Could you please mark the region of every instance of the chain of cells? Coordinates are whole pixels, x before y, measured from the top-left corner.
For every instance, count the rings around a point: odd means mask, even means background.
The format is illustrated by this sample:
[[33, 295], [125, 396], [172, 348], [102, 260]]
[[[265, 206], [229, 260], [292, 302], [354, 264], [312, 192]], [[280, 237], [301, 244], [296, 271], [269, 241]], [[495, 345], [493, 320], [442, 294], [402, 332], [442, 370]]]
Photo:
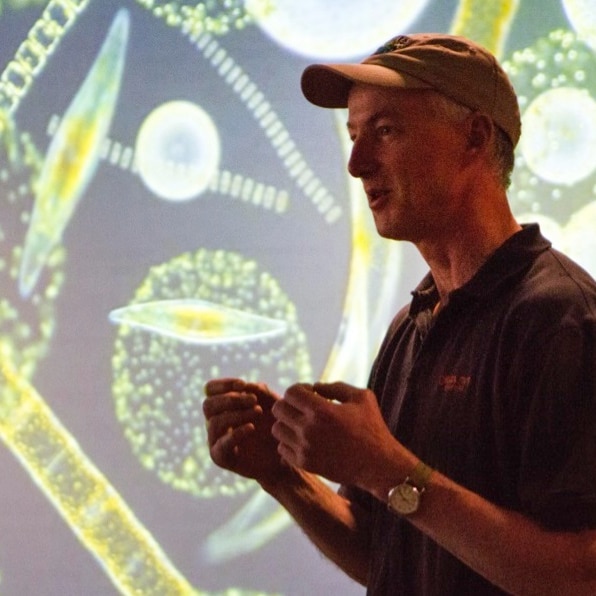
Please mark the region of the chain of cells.
[[194, 593], [192, 588], [171, 564], [166, 555], [139, 522], [107, 480], [85, 456], [76, 441], [57, 419], [34, 388], [13, 364], [12, 351], [1, 345], [0, 378], [2, 382], [2, 393], [0, 397], [0, 437], [27, 469], [40, 488], [76, 533], [81, 541], [101, 562], [111, 579], [123, 594], [181, 595]]
[[21, 99], [25, 96], [53, 53], [61, 40], [75, 23], [77, 16], [88, 6], [89, 0], [51, 0], [18, 49], [14, 57], [9, 63], [0, 77], [0, 108], [12, 113], [17, 109]]

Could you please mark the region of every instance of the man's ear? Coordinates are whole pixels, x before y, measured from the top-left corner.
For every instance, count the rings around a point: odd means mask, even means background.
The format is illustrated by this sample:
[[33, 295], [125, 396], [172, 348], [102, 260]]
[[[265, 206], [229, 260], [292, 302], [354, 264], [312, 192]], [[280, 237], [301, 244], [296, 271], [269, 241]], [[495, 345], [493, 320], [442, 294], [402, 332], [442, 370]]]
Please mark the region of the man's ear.
[[470, 115], [468, 122], [468, 148], [473, 149], [481, 149], [488, 146], [492, 137], [495, 133], [493, 121], [485, 114], [479, 112], [475, 112]]

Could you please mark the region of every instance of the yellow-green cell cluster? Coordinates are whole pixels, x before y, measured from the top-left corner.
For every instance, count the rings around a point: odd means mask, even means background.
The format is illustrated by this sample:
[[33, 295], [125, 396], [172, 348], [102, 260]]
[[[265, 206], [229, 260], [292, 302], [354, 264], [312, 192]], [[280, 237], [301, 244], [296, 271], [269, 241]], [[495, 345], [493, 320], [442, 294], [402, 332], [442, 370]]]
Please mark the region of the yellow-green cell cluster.
[[[285, 323], [284, 333], [264, 334], [259, 330], [239, 342], [233, 333], [226, 342], [226, 328], [217, 337], [197, 343], [194, 331], [185, 334], [177, 318], [174, 329], [153, 329], [148, 325], [123, 324], [119, 327], [114, 349], [113, 364], [114, 377], [113, 390], [117, 416], [136, 455], [144, 467], [154, 472], [164, 483], [202, 498], [241, 493], [253, 486], [250, 481], [216, 468], [210, 459], [206, 442], [205, 422], [202, 414], [203, 386], [211, 377], [238, 376], [253, 381], [267, 380], [274, 389], [280, 390], [294, 382], [313, 378], [306, 337], [299, 325], [295, 307], [276, 280], [255, 262], [232, 252], [202, 250], [184, 254], [165, 264], [153, 267], [136, 292], [131, 304], [178, 300], [206, 301], [211, 304]], [[162, 317], [158, 325], [163, 327], [164, 321]]]
[[45, 269], [34, 292], [25, 301], [18, 292], [18, 278], [23, 252], [23, 244], [34, 200], [33, 185], [41, 166], [41, 159], [28, 135], [20, 133], [5, 111], [3, 118], [5, 124], [4, 132], [0, 134], [0, 337], [13, 348], [16, 360], [23, 375], [30, 379], [39, 360], [45, 355], [55, 327], [55, 305], [63, 284], [64, 277], [63, 266], [65, 258], [64, 246], [57, 246], [49, 254]]
[[[186, 31], [192, 31], [196, 33], [208, 32], [217, 35], [223, 35], [235, 29], [241, 29], [253, 21], [256, 15], [251, 14], [246, 11], [242, 0], [207, 0], [203, 2], [186, 2], [176, 1], [170, 2], [162, 0], [136, 0], [140, 5], [148, 9], [157, 17], [165, 21], [168, 26], [181, 27]], [[263, 0], [263, 10], [266, 10], [269, 4], [269, 0]]]
[[590, 48], [568, 30], [556, 30], [536, 42], [533, 46], [516, 52], [504, 65], [518, 94], [522, 118], [522, 140], [516, 152], [516, 163], [509, 195], [516, 213], [543, 213], [564, 224], [573, 213], [596, 198], [596, 166], [593, 156], [593, 147], [596, 140], [596, 57]]

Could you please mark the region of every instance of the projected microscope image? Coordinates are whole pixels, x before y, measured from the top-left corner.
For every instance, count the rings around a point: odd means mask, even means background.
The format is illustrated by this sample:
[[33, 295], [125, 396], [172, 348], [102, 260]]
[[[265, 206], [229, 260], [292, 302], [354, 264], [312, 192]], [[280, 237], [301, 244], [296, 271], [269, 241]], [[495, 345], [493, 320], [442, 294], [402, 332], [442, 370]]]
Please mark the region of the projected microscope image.
[[[310, 62], [360, 59], [399, 31], [442, 30], [467, 35], [486, 45], [502, 59], [520, 96], [524, 129], [509, 197], [521, 221], [539, 221], [546, 235], [590, 271], [596, 273], [596, 159], [596, 11], [588, 0], [552, 1], [551, 20], [537, 25], [534, 15], [545, 11], [537, 0], [488, 3], [479, 1], [357, 2], [266, 0], [193, 2], [146, 0], [0, 1], [0, 379], [0, 434], [4, 447], [0, 461], [8, 479], [0, 489], [0, 543], [0, 593], [87, 594], [242, 594], [363, 593], [314, 552], [283, 510], [250, 481], [219, 470], [210, 461], [201, 406], [203, 384], [212, 377], [231, 375], [268, 383], [276, 392], [299, 380], [342, 380], [362, 386], [386, 325], [425, 269], [401, 246], [378, 239], [360, 185], [344, 171], [349, 149], [344, 112], [317, 110], [300, 97], [299, 72]], [[273, 573], [271, 559], [289, 558]]]

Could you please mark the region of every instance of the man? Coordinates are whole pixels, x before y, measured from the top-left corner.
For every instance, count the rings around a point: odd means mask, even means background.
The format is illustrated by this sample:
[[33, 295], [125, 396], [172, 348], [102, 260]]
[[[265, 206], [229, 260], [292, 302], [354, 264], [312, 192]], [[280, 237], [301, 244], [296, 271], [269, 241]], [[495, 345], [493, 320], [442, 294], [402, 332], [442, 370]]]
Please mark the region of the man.
[[[222, 378], [207, 383], [204, 409], [212, 458], [220, 466], [255, 479], [288, 510], [320, 550], [373, 594], [483, 595], [488, 594], [596, 594], [596, 285], [586, 273], [550, 246], [535, 226], [520, 226], [510, 212], [506, 190], [521, 126], [516, 96], [505, 74], [488, 51], [461, 37], [422, 34], [396, 37], [359, 65], [312, 65], [303, 73], [302, 90], [309, 101], [324, 107], [348, 107], [348, 128], [353, 144], [348, 170], [362, 181], [379, 235], [414, 243], [431, 270], [392, 323], [375, 362], [367, 390], [340, 383], [295, 384], [280, 399], [263, 385]], [[338, 493], [333, 492], [317, 476], [342, 484]]]

